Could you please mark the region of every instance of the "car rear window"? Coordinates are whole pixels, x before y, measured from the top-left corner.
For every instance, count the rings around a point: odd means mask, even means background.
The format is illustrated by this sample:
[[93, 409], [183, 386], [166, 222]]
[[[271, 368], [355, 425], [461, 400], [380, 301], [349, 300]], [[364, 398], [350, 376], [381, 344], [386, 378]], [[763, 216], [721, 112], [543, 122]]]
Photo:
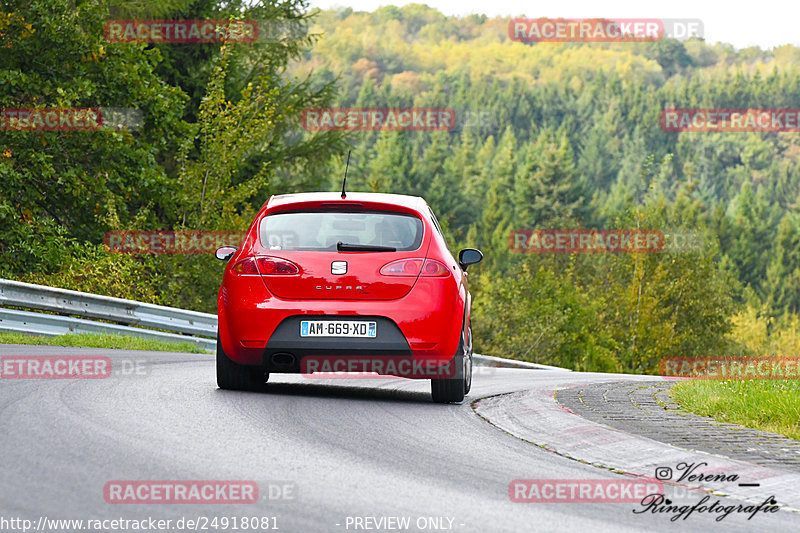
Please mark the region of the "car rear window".
[[411, 251], [420, 248], [423, 235], [423, 223], [417, 216], [385, 211], [363, 211], [327, 210], [277, 213], [264, 217], [260, 223], [259, 232], [261, 244], [265, 248], [275, 250], [321, 251], [336, 251], [338, 242], [349, 244], [386, 246], [396, 248], [397, 251]]

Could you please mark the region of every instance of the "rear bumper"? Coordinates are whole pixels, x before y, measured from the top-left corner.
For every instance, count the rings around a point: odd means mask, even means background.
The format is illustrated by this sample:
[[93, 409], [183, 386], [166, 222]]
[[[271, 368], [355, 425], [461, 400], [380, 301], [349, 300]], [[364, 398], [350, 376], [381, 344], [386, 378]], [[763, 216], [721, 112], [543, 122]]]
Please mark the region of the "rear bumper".
[[[440, 280], [420, 278], [410, 292], [402, 298], [393, 300], [283, 300], [272, 295], [259, 277], [243, 276], [228, 280], [227, 273], [218, 298], [219, 333], [222, 346], [229, 358], [241, 364], [267, 366], [271, 372], [300, 372], [300, 358], [307, 356], [411, 356], [414, 360], [447, 362], [456, 354], [460, 337], [465, 300], [455, 283], [444, 283]], [[378, 324], [378, 339], [351, 338], [299, 338], [300, 319], [334, 319], [375, 320]], [[297, 365], [283, 365], [276, 367], [272, 363], [273, 355], [286, 352], [294, 356]]]
[[352, 356], [379, 358], [395, 356], [411, 356], [412, 352], [408, 343], [397, 325], [386, 317], [370, 316], [358, 316], [358, 321], [376, 321], [377, 338], [325, 337], [301, 337], [299, 333], [301, 321], [308, 320], [331, 319], [327, 315], [294, 315], [286, 318], [277, 326], [267, 343], [263, 355], [263, 364], [267, 371], [281, 373], [305, 372], [306, 368], [301, 364], [302, 358], [311, 357], [317, 359], [324, 357], [344, 360]]

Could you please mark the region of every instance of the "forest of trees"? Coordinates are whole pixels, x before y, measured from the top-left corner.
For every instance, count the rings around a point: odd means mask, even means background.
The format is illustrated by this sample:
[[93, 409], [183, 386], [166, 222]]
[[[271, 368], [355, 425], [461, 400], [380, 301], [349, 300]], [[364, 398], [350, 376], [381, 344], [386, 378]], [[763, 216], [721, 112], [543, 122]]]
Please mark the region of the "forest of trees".
[[[109, 255], [101, 244], [108, 230], [147, 229], [243, 230], [270, 194], [338, 188], [348, 148], [352, 150], [348, 189], [420, 195], [427, 199], [444, 226], [452, 251], [469, 245], [484, 250], [486, 261], [470, 270], [474, 303], [475, 351], [586, 370], [654, 372], [662, 357], [765, 353], [800, 355], [800, 138], [797, 133], [671, 133], [660, 130], [659, 115], [666, 107], [800, 108], [800, 49], [789, 45], [771, 50], [671, 40], [643, 43], [521, 43], [508, 40], [506, 18], [447, 17], [427, 6], [385, 7], [368, 14], [347, 9], [310, 13], [304, 1], [222, 2], [215, 0], [162, 0], [146, 7], [122, 2], [37, 0], [4, 2], [0, 18], [0, 107], [101, 105], [142, 110], [144, 127], [132, 132], [0, 132], [0, 276], [213, 312], [223, 264], [209, 257]], [[251, 44], [219, 45], [113, 44], [102, 39], [103, 20], [110, 18], [226, 18], [232, 16], [275, 22], [288, 19], [308, 30]], [[667, 234], [701, 234], [703, 245], [650, 254], [520, 254], [509, 251], [508, 235], [515, 228], [655, 228]], [[300, 126], [302, 108], [325, 106], [390, 107], [450, 107], [457, 113], [457, 128], [436, 132], [308, 132]]]

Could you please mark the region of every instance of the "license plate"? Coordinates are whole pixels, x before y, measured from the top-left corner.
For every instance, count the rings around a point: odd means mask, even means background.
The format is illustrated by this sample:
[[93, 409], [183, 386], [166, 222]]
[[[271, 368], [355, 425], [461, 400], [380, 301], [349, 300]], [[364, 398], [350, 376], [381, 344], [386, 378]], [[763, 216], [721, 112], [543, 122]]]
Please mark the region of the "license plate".
[[300, 337], [351, 337], [376, 338], [376, 322], [360, 321], [340, 321], [312, 320], [310, 321], [301, 321], [300, 326]]

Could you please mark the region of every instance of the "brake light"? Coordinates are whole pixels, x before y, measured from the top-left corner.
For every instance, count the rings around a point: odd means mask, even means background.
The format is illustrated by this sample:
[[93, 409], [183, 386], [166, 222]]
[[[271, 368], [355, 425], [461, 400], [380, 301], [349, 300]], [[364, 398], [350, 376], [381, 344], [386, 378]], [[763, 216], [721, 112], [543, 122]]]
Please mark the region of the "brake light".
[[244, 275], [268, 275], [272, 276], [279, 275], [296, 275], [300, 273], [299, 267], [290, 261], [278, 258], [266, 256], [248, 257], [241, 260], [232, 267], [232, 271], [237, 274]]
[[383, 266], [380, 270], [381, 275], [415, 277], [419, 275], [426, 277], [441, 277], [448, 276], [449, 272], [446, 266], [438, 261], [431, 259], [411, 258], [413, 259], [404, 259], [393, 261]]
[[295, 275], [300, 274], [300, 268], [295, 264], [287, 260], [274, 257], [262, 256], [256, 258], [257, 265], [259, 270], [262, 275], [268, 275], [272, 276], [281, 275]]

